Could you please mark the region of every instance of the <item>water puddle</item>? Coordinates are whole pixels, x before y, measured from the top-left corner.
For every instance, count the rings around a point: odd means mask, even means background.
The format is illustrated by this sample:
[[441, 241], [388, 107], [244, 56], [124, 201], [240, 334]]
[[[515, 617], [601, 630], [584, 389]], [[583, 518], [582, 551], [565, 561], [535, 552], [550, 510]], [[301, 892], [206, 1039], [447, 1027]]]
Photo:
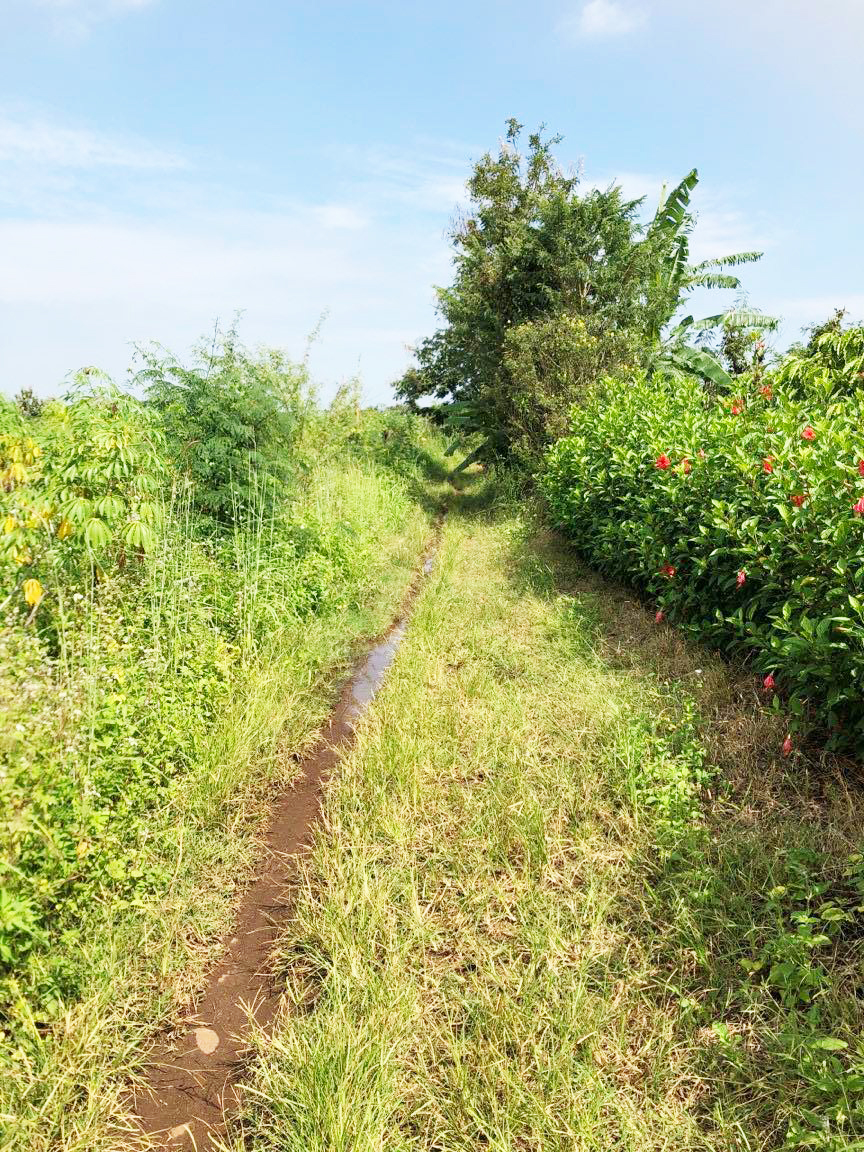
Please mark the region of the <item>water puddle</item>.
[[346, 707], [346, 718], [353, 720], [359, 718], [369, 706], [394, 661], [406, 631], [406, 620], [400, 620], [384, 640], [378, 643], [369, 653], [365, 661], [350, 681], [350, 700]]
[[278, 799], [265, 842], [261, 866], [238, 906], [233, 930], [193, 1014], [183, 1021], [179, 1037], [161, 1039], [152, 1051], [144, 1083], [135, 1093], [135, 1113], [141, 1130], [153, 1140], [149, 1147], [201, 1150], [212, 1147], [211, 1137], [224, 1132], [226, 1115], [238, 1107], [243, 1073], [249, 1053], [250, 1014], [260, 1028], [270, 1025], [279, 1006], [280, 988], [268, 973], [268, 958], [290, 909], [290, 889], [294, 873], [293, 857], [309, 847], [312, 829], [320, 809], [321, 786], [353, 741], [356, 723], [367, 709], [393, 663], [406, 632], [410, 612], [423, 581], [435, 566], [435, 546], [426, 555], [410, 588], [401, 613], [385, 638], [375, 644], [353, 671], [316, 745], [302, 762], [297, 782]]

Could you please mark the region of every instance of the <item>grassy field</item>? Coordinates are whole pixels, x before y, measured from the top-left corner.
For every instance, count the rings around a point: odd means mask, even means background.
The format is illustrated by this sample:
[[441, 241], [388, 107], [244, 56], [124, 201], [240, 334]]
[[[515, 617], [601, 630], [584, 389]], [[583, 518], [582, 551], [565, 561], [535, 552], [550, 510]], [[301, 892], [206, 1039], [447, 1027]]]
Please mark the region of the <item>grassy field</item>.
[[862, 1067], [860, 795], [834, 764], [777, 763], [778, 725], [718, 660], [692, 648], [625, 594], [598, 582], [548, 538], [514, 515], [470, 512], [470, 493], [449, 515], [437, 564], [416, 606], [401, 653], [328, 794], [320, 832], [306, 865], [296, 915], [278, 953], [288, 998], [276, 1035], [263, 1037], [244, 1115], [227, 1141], [233, 1152], [367, 1152], [513, 1150], [745, 1150], [802, 1147], [836, 1150], [863, 1146]]

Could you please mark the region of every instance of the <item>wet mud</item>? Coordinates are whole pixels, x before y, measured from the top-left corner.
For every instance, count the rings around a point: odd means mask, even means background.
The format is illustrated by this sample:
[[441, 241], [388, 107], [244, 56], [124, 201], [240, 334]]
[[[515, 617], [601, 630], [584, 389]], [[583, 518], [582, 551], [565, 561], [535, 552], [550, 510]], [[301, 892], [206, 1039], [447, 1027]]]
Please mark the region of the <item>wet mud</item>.
[[339, 700], [315, 745], [301, 763], [298, 779], [278, 798], [265, 839], [261, 865], [238, 905], [233, 928], [193, 1013], [182, 1022], [181, 1028], [154, 1045], [142, 1083], [134, 1091], [134, 1112], [141, 1129], [152, 1139], [151, 1147], [204, 1150], [213, 1147], [212, 1137], [224, 1131], [227, 1116], [238, 1108], [249, 1051], [250, 1016], [263, 1029], [272, 1022], [280, 1003], [280, 988], [269, 972], [268, 962], [281, 926], [289, 916], [296, 855], [308, 848], [319, 809], [322, 784], [353, 742], [356, 723], [367, 709], [397, 655], [415, 599], [425, 577], [432, 571], [438, 539], [425, 554], [397, 617], [386, 636], [369, 649], [344, 684]]

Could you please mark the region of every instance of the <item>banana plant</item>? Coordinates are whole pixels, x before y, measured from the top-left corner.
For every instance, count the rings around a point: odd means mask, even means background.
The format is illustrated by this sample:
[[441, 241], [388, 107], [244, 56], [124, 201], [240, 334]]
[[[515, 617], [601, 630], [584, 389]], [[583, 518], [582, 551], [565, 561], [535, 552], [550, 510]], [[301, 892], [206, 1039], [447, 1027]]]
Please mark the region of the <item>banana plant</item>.
[[459, 474], [481, 457], [487, 458], [502, 455], [505, 447], [503, 434], [499, 431], [489, 431], [500, 426], [493, 418], [492, 405], [477, 398], [452, 402], [448, 407], [447, 423], [453, 437], [446, 449], [445, 456], [452, 457], [460, 446], [464, 445], [466, 440], [479, 436], [483, 439], [453, 470], [454, 475]]
[[718, 358], [707, 348], [689, 342], [691, 337], [706, 333], [725, 325], [773, 330], [778, 324], [777, 319], [754, 310], [735, 308], [697, 320], [691, 315], [669, 328], [685, 297], [698, 288], [740, 290], [740, 279], [726, 269], [758, 261], [763, 253], [752, 251], [741, 252], [692, 264], [690, 260], [690, 236], [696, 220], [690, 210], [690, 199], [699, 179], [697, 170], [693, 168], [668, 195], [662, 193], [660, 203], [646, 234], [646, 243], [658, 246], [661, 253], [654, 284], [655, 305], [648, 332], [651, 349], [648, 368], [652, 373], [662, 368], [673, 368], [692, 373], [723, 388], [731, 388], [733, 382]]

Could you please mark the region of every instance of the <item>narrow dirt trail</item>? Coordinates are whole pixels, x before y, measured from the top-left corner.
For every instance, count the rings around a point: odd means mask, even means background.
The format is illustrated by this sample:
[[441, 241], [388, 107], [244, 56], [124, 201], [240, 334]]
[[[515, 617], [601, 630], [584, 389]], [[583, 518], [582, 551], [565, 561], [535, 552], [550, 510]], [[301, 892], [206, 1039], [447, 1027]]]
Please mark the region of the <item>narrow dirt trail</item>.
[[[821, 849], [831, 835], [835, 890], [842, 896], [846, 862], [861, 844], [861, 808], [844, 785], [826, 797], [824, 776], [804, 790], [770, 751], [773, 720], [731, 669], [654, 616], [630, 594], [589, 573], [568, 550], [521, 512], [454, 494], [429, 580], [418, 579], [401, 619], [352, 680], [296, 791], [289, 793], [270, 834], [273, 862], [250, 893], [256, 919], [244, 919], [179, 1047], [166, 1052], [147, 1132], [174, 1133], [157, 1147], [217, 1147], [232, 1152], [385, 1152], [540, 1148], [565, 1152], [704, 1152], [787, 1147], [807, 1105], [815, 1119], [806, 1147], [851, 1147], [841, 1127], [864, 1132], [864, 1119], [829, 1113], [820, 1081], [811, 1092], [800, 1070], [800, 1042], [789, 1030], [790, 1011], [767, 978], [741, 979], [741, 958], [754, 955], [753, 940], [784, 957], [794, 937], [771, 895], [799, 884], [805, 864], [815, 885], [832, 882]], [[848, 994], [861, 972], [860, 940], [848, 956], [816, 955], [825, 1021], [815, 1033], [818, 1053], [844, 1051], [862, 1034], [862, 1000]], [[282, 836], [304, 852], [286, 916], [291, 865], [275, 839]], [[257, 999], [257, 1019], [274, 1025], [249, 1037], [240, 1001]], [[808, 1021], [806, 1005], [794, 1017], [798, 1034]], [[278, 973], [282, 1000], [265, 973]], [[375, 694], [360, 726], [352, 723]]]
[[302, 761], [297, 780], [277, 801], [264, 843], [260, 870], [240, 901], [232, 931], [193, 1013], [183, 1020], [181, 1034], [159, 1040], [151, 1053], [143, 1084], [135, 1089], [134, 1112], [150, 1148], [207, 1149], [224, 1129], [227, 1117], [239, 1106], [251, 1027], [268, 1027], [277, 1012], [281, 994], [269, 971], [268, 957], [290, 912], [296, 854], [308, 848], [319, 809], [321, 786], [353, 742], [356, 722], [368, 707], [397, 654], [415, 600], [434, 563], [440, 526], [419, 565], [398, 615], [385, 637], [369, 650], [346, 680], [339, 700], [317, 742]]

